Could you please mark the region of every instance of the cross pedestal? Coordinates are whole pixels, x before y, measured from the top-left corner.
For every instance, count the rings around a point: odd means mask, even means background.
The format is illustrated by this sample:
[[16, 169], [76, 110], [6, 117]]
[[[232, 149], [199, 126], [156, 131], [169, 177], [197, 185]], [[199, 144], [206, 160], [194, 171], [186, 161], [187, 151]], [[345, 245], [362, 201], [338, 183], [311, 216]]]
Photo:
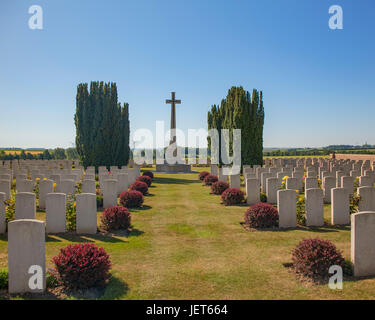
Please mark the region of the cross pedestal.
[[[175, 158], [177, 156], [177, 152], [176, 129], [176, 111], [175, 104], [181, 104], [181, 100], [175, 100], [175, 92], [171, 92], [171, 99], [166, 99], [166, 104], [171, 104], [171, 113], [170, 132], [171, 136], [170, 137], [170, 141], [169, 148], [175, 148], [173, 151], [173, 157]], [[186, 164], [180, 164], [178, 163], [174, 164], [169, 164], [166, 160], [163, 164], [156, 164], [156, 172], [177, 173], [182, 173], [191, 172], [191, 166]]]

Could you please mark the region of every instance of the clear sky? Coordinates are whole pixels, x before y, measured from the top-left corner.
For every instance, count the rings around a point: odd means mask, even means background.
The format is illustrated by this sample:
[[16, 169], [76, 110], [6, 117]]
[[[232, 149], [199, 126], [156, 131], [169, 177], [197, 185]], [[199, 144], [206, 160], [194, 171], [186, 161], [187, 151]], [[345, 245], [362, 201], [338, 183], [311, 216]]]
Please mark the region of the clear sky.
[[[71, 147], [75, 140], [74, 116], [76, 88], [79, 83], [96, 80], [117, 82], [119, 101], [130, 103], [130, 122], [132, 131], [141, 128], [155, 129], [155, 120], [163, 120], [169, 125], [170, 107], [164, 103], [172, 90], [183, 103], [177, 106], [177, 125], [181, 130], [207, 128], [207, 112], [212, 104], [218, 104], [231, 86], [240, 85], [250, 91], [254, 88], [263, 90], [265, 112], [264, 147], [315, 147], [333, 144], [375, 144], [375, 0], [242, 0], [148, 0], [78, 0], [0, 0], [0, 7], [0, 116], [0, 147]], [[343, 30], [332, 30], [328, 28], [329, 7], [336, 4], [343, 7]], [[30, 5], [40, 5], [43, 9], [43, 30], [31, 30], [27, 24], [30, 16], [28, 12]]]

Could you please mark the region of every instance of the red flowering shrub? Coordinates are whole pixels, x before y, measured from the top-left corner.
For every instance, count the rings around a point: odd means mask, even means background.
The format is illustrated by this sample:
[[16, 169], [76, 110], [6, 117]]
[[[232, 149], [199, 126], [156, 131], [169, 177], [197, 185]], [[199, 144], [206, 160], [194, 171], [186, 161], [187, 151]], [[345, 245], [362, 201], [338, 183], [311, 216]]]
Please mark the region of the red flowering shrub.
[[224, 204], [227, 205], [232, 205], [241, 204], [243, 201], [244, 203], [244, 192], [237, 188], [228, 188], [221, 194], [221, 198]]
[[125, 207], [128, 208], [132, 208], [141, 207], [143, 203], [144, 199], [143, 195], [140, 191], [132, 190], [128, 190], [123, 192], [120, 194], [120, 204]]
[[345, 262], [340, 252], [333, 243], [327, 240], [317, 239], [306, 239], [301, 241], [294, 250], [292, 255], [293, 265], [297, 273], [299, 273], [311, 278], [321, 277], [325, 278], [329, 276], [329, 268], [334, 265], [337, 265], [345, 268]]
[[211, 193], [218, 195], [221, 195], [225, 190], [229, 188], [229, 184], [223, 181], [216, 181], [218, 182], [214, 182], [211, 186]]
[[213, 184], [213, 183], [218, 181], [218, 177], [214, 175], [210, 174], [209, 174], [204, 177], [203, 181], [206, 186], [209, 186]]
[[127, 229], [130, 227], [131, 223], [131, 215], [127, 208], [120, 206], [112, 206], [114, 207], [109, 207], [104, 210], [101, 217], [101, 221], [103, 226], [106, 230], [110, 230]]
[[109, 272], [111, 265], [110, 257], [103, 248], [100, 248], [91, 243], [80, 243], [82, 244], [70, 245], [65, 248], [61, 249], [59, 254], [52, 259], [55, 266], [54, 270], [59, 282], [66, 287], [72, 289], [86, 289], [94, 287], [104, 287], [107, 280], [111, 277]]
[[203, 171], [199, 173], [199, 178], [202, 182], [206, 176], [210, 174], [210, 173], [206, 171]]
[[144, 195], [146, 195], [148, 192], [148, 187], [146, 183], [141, 181], [136, 181], [131, 185], [130, 185], [129, 189], [131, 190], [135, 190], [140, 192]]
[[269, 228], [278, 227], [279, 219], [278, 211], [275, 207], [270, 204], [261, 202], [253, 205], [249, 207], [245, 213], [244, 217], [245, 223], [250, 225], [250, 227], [255, 228]]
[[149, 171], [145, 171], [144, 173], [143, 171], [143, 176], [147, 176], [151, 178], [152, 180], [154, 177], [154, 176], [153, 172]]
[[140, 176], [136, 179], [136, 181], [140, 181], [146, 183], [148, 187], [150, 187], [152, 183], [152, 179], [148, 176], [144, 175]]

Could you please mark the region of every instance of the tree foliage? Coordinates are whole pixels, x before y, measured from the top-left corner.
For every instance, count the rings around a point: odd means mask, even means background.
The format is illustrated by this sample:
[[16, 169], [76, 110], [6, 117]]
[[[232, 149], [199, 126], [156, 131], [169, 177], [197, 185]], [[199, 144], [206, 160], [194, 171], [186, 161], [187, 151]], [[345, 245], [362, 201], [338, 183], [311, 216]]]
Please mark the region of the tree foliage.
[[129, 158], [129, 136], [130, 132], [129, 127], [129, 105], [125, 102], [122, 107], [118, 101], [117, 88], [116, 83], [91, 82], [89, 91], [88, 84], [84, 83], [78, 85], [77, 89], [75, 122], [76, 128], [76, 148], [83, 166], [96, 166], [127, 165]]
[[[229, 129], [229, 150], [231, 155], [233, 151], [233, 129], [241, 129], [241, 163], [251, 165], [258, 164], [262, 164], [263, 158], [263, 132], [264, 118], [263, 97], [261, 91], [253, 90], [252, 95], [241, 87], [232, 87], [228, 92], [227, 97], [221, 101], [221, 105], [212, 105], [211, 109], [208, 113], [208, 129], [217, 129], [219, 132], [219, 147], [220, 161], [222, 160], [221, 153], [221, 129]], [[209, 140], [209, 148], [212, 154], [210, 138]]]

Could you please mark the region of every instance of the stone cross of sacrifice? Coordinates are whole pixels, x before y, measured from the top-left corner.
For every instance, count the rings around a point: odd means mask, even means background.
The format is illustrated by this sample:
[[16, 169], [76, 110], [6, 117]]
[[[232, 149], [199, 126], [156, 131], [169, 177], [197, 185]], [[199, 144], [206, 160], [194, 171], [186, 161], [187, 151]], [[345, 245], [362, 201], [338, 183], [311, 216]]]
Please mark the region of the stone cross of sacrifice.
[[[172, 145], [174, 143], [176, 144], [176, 115], [175, 104], [181, 104], [181, 100], [176, 100], [175, 97], [175, 92], [171, 92], [171, 100], [166, 99], [166, 104], [171, 104], [171, 121], [170, 125], [171, 135], [170, 145]], [[176, 148], [173, 153], [174, 153], [174, 156], [177, 152], [177, 144], [176, 147]]]

